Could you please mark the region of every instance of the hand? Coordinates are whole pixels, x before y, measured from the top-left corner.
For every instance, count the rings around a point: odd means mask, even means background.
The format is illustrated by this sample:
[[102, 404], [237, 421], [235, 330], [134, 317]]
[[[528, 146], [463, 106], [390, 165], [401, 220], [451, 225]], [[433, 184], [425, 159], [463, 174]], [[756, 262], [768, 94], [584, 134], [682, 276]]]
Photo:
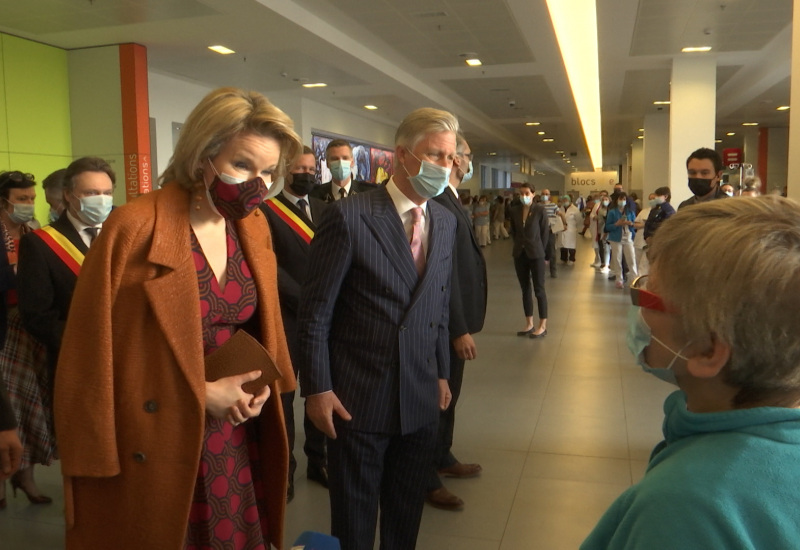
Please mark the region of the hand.
[[337, 436], [333, 422], [333, 412], [346, 421], [350, 421], [352, 418], [350, 414], [344, 407], [333, 391], [327, 392], [311, 395], [306, 398], [306, 413], [316, 427], [330, 438], [335, 440]]
[[22, 445], [18, 436], [16, 429], [9, 429], [11, 430], [0, 431], [0, 482], [10, 477], [19, 469], [22, 452]]
[[226, 420], [235, 425], [242, 423], [248, 419], [259, 415], [264, 404], [270, 395], [270, 389], [267, 385], [254, 396], [244, 391], [241, 386], [246, 383], [258, 379], [261, 375], [261, 371], [252, 371], [248, 373], [222, 378], [214, 382], [206, 382], [206, 412], [214, 418]]
[[467, 333], [452, 340], [452, 345], [458, 357], [464, 360], [471, 360], [477, 358], [477, 351], [475, 343], [472, 337], [469, 333]]
[[452, 399], [452, 395], [449, 387], [447, 379], [439, 379], [439, 408], [443, 411], [447, 409], [450, 405]]

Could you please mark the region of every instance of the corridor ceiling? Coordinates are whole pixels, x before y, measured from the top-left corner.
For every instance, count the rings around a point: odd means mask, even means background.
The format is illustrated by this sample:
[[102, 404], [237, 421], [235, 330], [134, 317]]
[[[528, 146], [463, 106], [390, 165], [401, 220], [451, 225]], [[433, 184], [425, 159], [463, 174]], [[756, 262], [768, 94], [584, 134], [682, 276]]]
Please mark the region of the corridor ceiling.
[[[66, 49], [132, 42], [147, 46], [150, 70], [210, 86], [235, 85], [266, 93], [291, 90], [316, 101], [394, 126], [412, 109], [423, 106], [441, 107], [458, 114], [474, 152], [484, 161], [512, 171], [525, 158], [532, 160], [537, 172], [564, 173], [574, 169], [591, 170], [588, 154], [545, 0], [0, 0], [0, 31]], [[669, 99], [672, 59], [682, 55], [711, 55], [717, 60], [717, 137], [724, 140], [719, 146], [741, 146], [744, 133], [743, 122], [757, 121], [760, 127], [788, 127], [789, 113], [775, 108], [789, 104], [792, 0], [597, 0], [600, 80], [604, 165], [612, 170], [622, 164], [647, 115], [659, 111], [653, 101]], [[233, 48], [238, 53], [224, 57], [206, 49], [216, 43]], [[681, 47], [711, 45], [709, 54], [681, 54]], [[465, 53], [482, 59], [482, 67], [467, 67]], [[302, 89], [300, 82], [327, 82], [326, 88]], [[380, 107], [375, 111], [364, 110], [366, 103]], [[557, 151], [572, 159], [570, 167]]]

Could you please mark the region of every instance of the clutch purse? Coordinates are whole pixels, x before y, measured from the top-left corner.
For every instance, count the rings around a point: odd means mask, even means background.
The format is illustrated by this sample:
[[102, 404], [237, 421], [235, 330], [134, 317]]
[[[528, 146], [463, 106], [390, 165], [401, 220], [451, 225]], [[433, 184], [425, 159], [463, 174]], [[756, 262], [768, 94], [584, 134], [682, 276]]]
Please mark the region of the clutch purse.
[[205, 375], [206, 381], [213, 382], [222, 378], [246, 373], [257, 370], [261, 370], [261, 375], [258, 379], [242, 384], [243, 391], [255, 395], [265, 386], [277, 380], [281, 377], [274, 360], [263, 346], [245, 330], [239, 330], [216, 350], [205, 357]]

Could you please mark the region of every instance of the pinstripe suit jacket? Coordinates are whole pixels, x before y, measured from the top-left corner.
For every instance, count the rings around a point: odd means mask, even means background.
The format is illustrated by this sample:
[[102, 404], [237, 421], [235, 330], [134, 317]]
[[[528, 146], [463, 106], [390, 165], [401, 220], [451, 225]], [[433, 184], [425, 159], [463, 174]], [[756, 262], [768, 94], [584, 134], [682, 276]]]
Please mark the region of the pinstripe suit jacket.
[[303, 289], [299, 314], [300, 363], [299, 368], [303, 396], [333, 390], [354, 419], [347, 424], [350, 429], [375, 433], [410, 433], [438, 419], [438, 378], [449, 378], [448, 315], [452, 256], [456, 223], [453, 215], [433, 200], [427, 203], [430, 228], [426, 270], [421, 278], [417, 275], [402, 222], [386, 188], [382, 187], [329, 205], [311, 245], [309, 273]]

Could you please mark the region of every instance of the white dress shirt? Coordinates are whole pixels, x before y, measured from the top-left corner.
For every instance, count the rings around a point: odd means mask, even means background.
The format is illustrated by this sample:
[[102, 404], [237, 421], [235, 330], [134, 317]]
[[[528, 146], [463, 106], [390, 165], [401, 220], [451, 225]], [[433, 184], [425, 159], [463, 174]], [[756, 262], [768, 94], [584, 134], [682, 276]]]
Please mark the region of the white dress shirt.
[[68, 219], [76, 230], [87, 247], [91, 247], [91, 236], [84, 230], [91, 227], [97, 228], [97, 236], [102, 229], [102, 224], [92, 225], [88, 225], [75, 216], [67, 209], [67, 217]]
[[352, 184], [352, 176], [346, 185], [342, 186], [343, 187], [338, 186], [335, 182], [331, 181], [331, 193], [333, 196], [334, 200], [339, 200], [343, 198], [340, 194], [340, 189], [345, 189], [346, 193], [344, 198], [350, 196], [350, 191]]
[[427, 201], [418, 205], [405, 196], [396, 185], [392, 176], [385, 186], [399, 215], [403, 223], [408, 242], [411, 242], [413, 220], [411, 210], [418, 206], [422, 209], [422, 216], [420, 222], [421, 228], [421, 236], [423, 251], [427, 257], [429, 237], [429, 224], [427, 218]]
[[[284, 189], [282, 192], [283, 196], [285, 197], [308, 217], [309, 220], [313, 221], [310, 209], [310, 203], [307, 195], [302, 197], [298, 197], [292, 194]], [[301, 208], [297, 203], [301, 199], [306, 202], [305, 208]]]

